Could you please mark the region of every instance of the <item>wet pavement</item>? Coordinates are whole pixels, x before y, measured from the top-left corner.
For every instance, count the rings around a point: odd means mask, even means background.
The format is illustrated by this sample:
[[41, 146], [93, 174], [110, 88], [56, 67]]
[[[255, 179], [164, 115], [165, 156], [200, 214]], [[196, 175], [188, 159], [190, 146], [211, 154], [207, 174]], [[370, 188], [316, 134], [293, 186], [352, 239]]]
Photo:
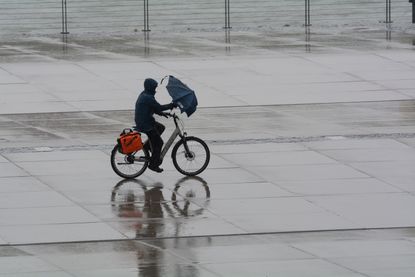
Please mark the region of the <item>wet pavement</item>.
[[[2, 121], [9, 122], [9, 135], [3, 130], [4, 139], [10, 140], [23, 125], [47, 133], [23, 137], [13, 142], [3, 141], [1, 151], [2, 209], [0, 237], [10, 244], [152, 237], [170, 237], [349, 229], [410, 227], [414, 225], [415, 218], [412, 212], [415, 205], [413, 163], [415, 159], [413, 121], [409, 120], [414, 111], [414, 101], [393, 101], [364, 103], [258, 107], [258, 114], [250, 113], [250, 107], [239, 107], [240, 116], [234, 115], [229, 123], [239, 127], [220, 126], [217, 117], [234, 112], [234, 108], [202, 108], [187, 129], [189, 133], [207, 139], [213, 155], [210, 167], [197, 178], [184, 178], [174, 168], [168, 155], [163, 165], [166, 171], [162, 174], [148, 172], [136, 180], [122, 181], [112, 172], [109, 162], [109, 153], [122, 124], [107, 125], [102, 129], [106, 122], [129, 115], [132, 111], [77, 113], [71, 113], [73, 120], [67, 118], [65, 114], [26, 114], [1, 116]], [[80, 117], [94, 114], [94, 124], [76, 125]], [[279, 114], [282, 118], [272, 130], [266, 126], [258, 126], [258, 122], [272, 122]], [[351, 113], [342, 113], [337, 117], [323, 116], [326, 111], [349, 109]], [[371, 127], [346, 129], [351, 122], [356, 125], [370, 125], [366, 116], [377, 110], [372, 116]], [[215, 125], [210, 136], [206, 132], [209, 127], [199, 128], [203, 121]], [[379, 124], [381, 114], [393, 123], [394, 129], [386, 120]], [[310, 122], [307, 130], [303, 125], [306, 119], [299, 118], [301, 114]], [[252, 115], [250, 122], [246, 120], [248, 114]], [[35, 231], [40, 234], [34, 236], [30, 235]], [[57, 138], [46, 134], [58, 134]]]
[[412, 276], [414, 271], [415, 248], [414, 243], [414, 233], [412, 229], [394, 230], [380, 230], [327, 232], [274, 235], [262, 235], [211, 237], [177, 238], [141, 241], [139, 240], [58, 244], [15, 246], [1, 246], [0, 273], [4, 276], [182, 276], [346, 276], [352, 277], [373, 276]]
[[[133, 111], [50, 113], [1, 115], [0, 119], [6, 128], [2, 128], [0, 206], [0, 276], [259, 276], [412, 276], [414, 272], [415, 246], [415, 193], [414, 179], [415, 141], [413, 114], [415, 101], [375, 102], [224, 108], [202, 108], [188, 123], [188, 133], [207, 139], [213, 155], [209, 168], [197, 178], [185, 178], [175, 170], [169, 157], [163, 165], [166, 171], [162, 174], [147, 172], [135, 180], [122, 180], [113, 173], [109, 164], [109, 153], [119, 129], [125, 126]], [[225, 123], [220, 119], [232, 113], [231, 122]], [[18, 136], [23, 126], [27, 136]]]
[[[234, 55], [214, 53], [209, 57], [198, 56], [143, 58], [129, 55], [100, 59], [86, 51], [92, 59], [60, 59], [28, 52], [29, 61], [2, 59], [0, 66], [0, 276], [372, 276], [413, 276], [415, 272], [415, 166], [415, 85], [413, 81], [415, 61], [412, 49], [408, 46], [369, 51], [331, 48], [327, 52], [281, 51], [260, 51], [252, 45]], [[147, 171], [138, 179], [125, 181], [116, 176], [110, 167], [109, 155], [119, 131], [132, 125], [132, 109], [140, 82], [147, 76], [159, 78], [166, 74], [175, 74], [196, 88], [201, 103], [198, 112], [185, 122], [188, 133], [207, 140], [212, 153], [211, 164], [198, 178], [185, 178], [175, 170], [168, 155], [163, 165], [165, 172], [158, 174]], [[172, 121], [159, 119], [168, 126], [166, 136], [172, 129]], [[165, 102], [169, 99], [160, 91], [160, 101]]]
[[[217, 37], [202, 39], [185, 34], [186, 46], [180, 44], [182, 38], [158, 38], [154, 45], [150, 44], [150, 49], [159, 49], [158, 44], [169, 42], [179, 45], [165, 45], [166, 54], [154, 53], [147, 55], [140, 52], [132, 53], [128, 51], [119, 54], [112, 48], [100, 50], [99, 46], [107, 44], [92, 39], [92, 45], [78, 45], [79, 51], [69, 49], [67, 53], [62, 51], [62, 42], [43, 38], [41, 47], [31, 38], [26, 44], [20, 41], [13, 43], [3, 42], [0, 51], [0, 80], [3, 89], [0, 114], [26, 113], [117, 110], [133, 109], [133, 103], [144, 79], [149, 76], [159, 80], [167, 74], [172, 74], [191, 84], [196, 91], [201, 91], [199, 98], [201, 107], [219, 107], [322, 103], [403, 100], [414, 99], [413, 69], [415, 62], [412, 44], [383, 41], [379, 39], [356, 42], [362, 49], [342, 43], [354, 39], [347, 37], [325, 36], [319, 41], [304, 42], [304, 34], [297, 33], [295, 38], [276, 35], [272, 38], [249, 33], [234, 35], [242, 38], [229, 44], [216, 42]], [[135, 48], [133, 38], [121, 44]], [[165, 92], [159, 94], [161, 101], [170, 101]], [[276, 49], [263, 46], [269, 44], [282, 47]], [[184, 50], [176, 54], [171, 50], [176, 48]], [[14, 55], [5, 53], [14, 48]], [[222, 38], [223, 33], [215, 34]], [[339, 40], [339, 45], [332, 45]], [[288, 41], [280, 43], [280, 39]], [[124, 51], [121, 45], [119, 51]], [[311, 47], [309, 52], [306, 47]]]

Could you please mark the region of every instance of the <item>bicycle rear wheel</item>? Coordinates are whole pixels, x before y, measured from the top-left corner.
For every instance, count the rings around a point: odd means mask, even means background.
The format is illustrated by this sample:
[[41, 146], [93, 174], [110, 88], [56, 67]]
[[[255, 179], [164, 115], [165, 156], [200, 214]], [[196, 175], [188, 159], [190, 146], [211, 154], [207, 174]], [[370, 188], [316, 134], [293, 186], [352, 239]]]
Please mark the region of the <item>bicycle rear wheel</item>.
[[115, 173], [121, 177], [128, 179], [135, 178], [141, 175], [145, 171], [148, 166], [149, 162], [149, 154], [147, 149], [142, 149], [132, 154], [128, 155], [121, 153], [118, 146], [116, 144], [111, 153], [111, 166]]
[[181, 173], [188, 176], [194, 176], [199, 174], [205, 170], [209, 163], [210, 159], [210, 151], [206, 143], [202, 139], [195, 137], [186, 137], [184, 142], [183, 139], [177, 142], [172, 151], [172, 155], [173, 163], [176, 169]]

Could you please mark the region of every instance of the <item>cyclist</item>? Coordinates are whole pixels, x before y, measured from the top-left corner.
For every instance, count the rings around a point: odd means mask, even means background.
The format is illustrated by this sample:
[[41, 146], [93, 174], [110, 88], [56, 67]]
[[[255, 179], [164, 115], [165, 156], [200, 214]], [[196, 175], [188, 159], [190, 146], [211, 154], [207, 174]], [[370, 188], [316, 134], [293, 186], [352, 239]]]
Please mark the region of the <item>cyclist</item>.
[[149, 78], [144, 81], [144, 91], [139, 96], [136, 102], [135, 109], [135, 122], [137, 131], [145, 133], [148, 137], [150, 142], [152, 155], [150, 160], [149, 169], [159, 173], [164, 170], [160, 167], [162, 161], [160, 158], [161, 150], [164, 142], [162, 141], [161, 135], [165, 129], [165, 126], [154, 119], [153, 115], [156, 114], [167, 117], [167, 116], [163, 111], [175, 108], [178, 106], [174, 103], [163, 105], [159, 104], [155, 98], [156, 89], [159, 83], [153, 79]]

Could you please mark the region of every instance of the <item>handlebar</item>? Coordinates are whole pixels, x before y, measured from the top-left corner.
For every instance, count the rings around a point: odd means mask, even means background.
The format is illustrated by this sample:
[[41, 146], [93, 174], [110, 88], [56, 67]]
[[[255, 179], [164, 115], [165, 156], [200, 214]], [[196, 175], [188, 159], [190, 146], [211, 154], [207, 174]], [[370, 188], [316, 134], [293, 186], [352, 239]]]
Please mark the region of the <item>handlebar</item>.
[[178, 116], [174, 113], [164, 113], [165, 115], [169, 117], [178, 118]]
[[[166, 112], [165, 114], [164, 112], [164, 116], [173, 118], [174, 120], [175, 125], [178, 126], [178, 121], [181, 121], [179, 117], [174, 113], [170, 113]], [[137, 127], [136, 126], [132, 126], [130, 129], [131, 131], [131, 129], [135, 131], [137, 131]]]

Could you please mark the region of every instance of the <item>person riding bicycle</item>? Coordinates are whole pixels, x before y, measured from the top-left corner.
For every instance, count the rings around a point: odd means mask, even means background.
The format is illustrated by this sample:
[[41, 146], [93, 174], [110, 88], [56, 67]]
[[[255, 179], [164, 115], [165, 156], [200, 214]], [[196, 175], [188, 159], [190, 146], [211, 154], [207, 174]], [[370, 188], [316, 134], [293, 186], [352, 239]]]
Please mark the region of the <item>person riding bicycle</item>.
[[162, 147], [164, 143], [161, 137], [161, 135], [165, 129], [164, 125], [156, 121], [153, 115], [156, 114], [167, 117], [167, 115], [162, 111], [170, 110], [178, 106], [174, 103], [167, 104], [162, 106], [155, 98], [156, 89], [159, 83], [153, 79], [149, 78], [144, 81], [144, 91], [140, 93], [135, 106], [135, 122], [137, 131], [145, 133], [149, 138], [152, 154], [150, 160], [149, 169], [159, 173], [164, 170], [160, 167], [162, 161], [160, 157]]

